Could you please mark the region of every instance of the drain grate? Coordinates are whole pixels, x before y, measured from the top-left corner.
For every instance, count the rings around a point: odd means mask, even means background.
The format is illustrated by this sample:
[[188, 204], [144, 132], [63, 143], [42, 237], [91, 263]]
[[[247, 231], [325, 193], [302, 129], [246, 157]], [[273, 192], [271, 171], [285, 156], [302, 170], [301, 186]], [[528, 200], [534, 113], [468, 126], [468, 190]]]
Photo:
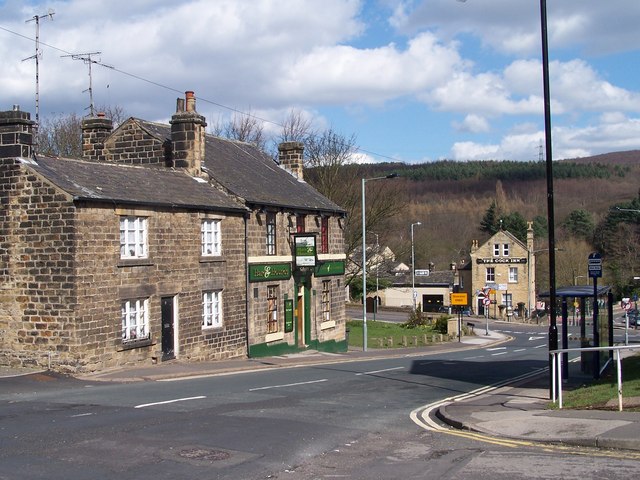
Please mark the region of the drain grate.
[[198, 448], [191, 448], [189, 449], [184, 449], [179, 452], [180, 457], [192, 460], [201, 460], [213, 462], [216, 461], [228, 460], [232, 456], [229, 452], [221, 450], [214, 450]]

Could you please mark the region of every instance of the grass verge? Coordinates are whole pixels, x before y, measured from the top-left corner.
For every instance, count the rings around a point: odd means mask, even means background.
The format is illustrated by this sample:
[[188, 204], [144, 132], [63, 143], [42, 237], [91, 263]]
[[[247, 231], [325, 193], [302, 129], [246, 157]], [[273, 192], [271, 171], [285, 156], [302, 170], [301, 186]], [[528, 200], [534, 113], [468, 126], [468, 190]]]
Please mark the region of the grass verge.
[[[600, 379], [590, 384], [582, 386], [573, 390], [563, 392], [563, 408], [574, 409], [594, 409], [617, 410], [618, 406], [617, 401], [618, 397], [617, 388], [617, 374], [615, 366]], [[640, 355], [634, 355], [622, 359], [622, 383], [623, 398], [640, 397]], [[640, 411], [640, 407], [633, 406], [628, 408], [624, 407], [624, 411]], [[614, 400], [613, 406], [606, 406], [610, 400]], [[556, 404], [551, 404], [552, 408], [556, 408]]]
[[[387, 322], [373, 321], [367, 320], [367, 345], [371, 348], [400, 348], [414, 346], [424, 346], [443, 339], [447, 339], [447, 335], [441, 335], [439, 330], [436, 330], [436, 325], [421, 326], [410, 328], [404, 327], [400, 324]], [[362, 320], [352, 320], [347, 322], [347, 327], [349, 330], [349, 337], [348, 342], [349, 346], [355, 348], [363, 346], [363, 324]]]

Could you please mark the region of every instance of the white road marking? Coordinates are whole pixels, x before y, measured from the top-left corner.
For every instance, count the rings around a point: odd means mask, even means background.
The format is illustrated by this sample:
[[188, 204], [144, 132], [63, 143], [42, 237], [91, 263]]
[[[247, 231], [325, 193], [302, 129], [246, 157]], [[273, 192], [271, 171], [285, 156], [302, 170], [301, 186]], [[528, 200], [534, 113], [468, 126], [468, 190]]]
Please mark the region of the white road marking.
[[205, 396], [198, 396], [194, 397], [188, 397], [175, 399], [164, 401], [145, 404], [138, 405], [133, 408], [137, 408], [136, 409], [159, 405], [174, 403], [184, 401], [203, 399], [207, 397]]
[[523, 349], [518, 349], [514, 350], [514, 353], [517, 352], [525, 351], [527, 349], [525, 348], [521, 348]]
[[528, 340], [531, 341], [537, 340], [545, 338], [544, 336], [530, 336]]
[[304, 385], [308, 384], [319, 383], [328, 381], [328, 379], [322, 379], [318, 380], [304, 382], [301, 382], [288, 384], [260, 387], [249, 389], [249, 391], [255, 391], [271, 389], [276, 388], [284, 388], [294, 386]]
[[490, 354], [493, 356], [497, 356], [506, 354], [509, 352], [498, 352], [500, 353], [496, 353]]
[[395, 367], [391, 368], [380, 370], [365, 372], [357, 373], [356, 376], [364, 375], [368, 375], [380, 373], [388, 371], [399, 370], [399, 369], [403, 369], [406, 367]]
[[539, 345], [532, 348], [537, 348], [535, 349], [540, 348], [547, 347], [547, 345], [545, 344], [541, 344], [543, 345]]
[[84, 414], [79, 414], [73, 415], [69, 418], [74, 418], [88, 416], [94, 415], [94, 413], [82, 413]]
[[493, 347], [495, 348], [490, 348], [484, 349], [487, 351], [505, 350], [506, 350], [507, 347]]

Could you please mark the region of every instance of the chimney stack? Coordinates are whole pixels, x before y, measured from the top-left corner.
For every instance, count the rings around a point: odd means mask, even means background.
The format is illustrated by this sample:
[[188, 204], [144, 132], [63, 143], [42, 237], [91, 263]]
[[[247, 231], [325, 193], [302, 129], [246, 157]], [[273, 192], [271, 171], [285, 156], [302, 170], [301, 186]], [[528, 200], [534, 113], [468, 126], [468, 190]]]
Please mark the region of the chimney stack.
[[105, 161], [104, 143], [113, 130], [113, 123], [111, 119], [106, 118], [105, 113], [100, 112], [94, 117], [89, 117], [82, 120], [82, 155], [84, 159], [95, 161]]
[[284, 142], [279, 144], [278, 148], [280, 165], [282, 166], [298, 179], [303, 181], [303, 164], [304, 144], [300, 142], [295, 142]]
[[35, 122], [31, 120], [29, 112], [22, 112], [18, 105], [13, 105], [13, 109], [9, 111], [0, 112], [0, 158], [20, 157], [29, 158], [33, 154], [34, 137], [33, 139]]
[[205, 156], [205, 135], [206, 121], [204, 116], [198, 114], [196, 110], [196, 99], [193, 91], [187, 91], [185, 94], [185, 99], [177, 99], [177, 105], [176, 112], [170, 120], [171, 128], [172, 155], [173, 163], [176, 168], [185, 168], [192, 176], [200, 175], [201, 171], [201, 166]]

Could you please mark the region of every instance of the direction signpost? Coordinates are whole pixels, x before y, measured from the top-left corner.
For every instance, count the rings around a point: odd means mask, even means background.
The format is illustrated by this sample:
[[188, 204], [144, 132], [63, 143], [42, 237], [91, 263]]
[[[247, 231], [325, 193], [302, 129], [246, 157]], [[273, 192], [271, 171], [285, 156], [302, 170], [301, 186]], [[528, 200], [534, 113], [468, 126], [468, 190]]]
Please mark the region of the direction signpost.
[[[593, 294], [593, 329], [594, 347], [599, 347], [600, 345], [598, 322], [598, 309], [597, 286], [597, 279], [602, 277], [602, 262], [601, 255], [596, 252], [589, 254], [588, 261], [588, 273], [589, 277], [593, 278], [594, 293]], [[599, 351], [593, 351], [593, 370], [595, 379], [599, 379], [600, 357]]]

